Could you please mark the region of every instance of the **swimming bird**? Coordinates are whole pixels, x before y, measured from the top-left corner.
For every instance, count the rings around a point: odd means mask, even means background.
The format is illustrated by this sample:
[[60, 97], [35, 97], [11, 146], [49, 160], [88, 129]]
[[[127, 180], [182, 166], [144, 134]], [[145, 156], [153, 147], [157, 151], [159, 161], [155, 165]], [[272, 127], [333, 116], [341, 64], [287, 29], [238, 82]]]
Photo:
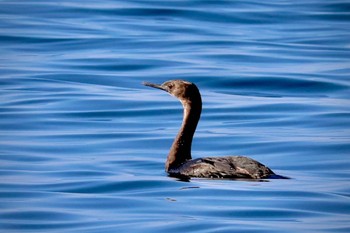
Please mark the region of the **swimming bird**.
[[192, 159], [191, 152], [192, 141], [197, 125], [199, 121], [202, 109], [202, 101], [200, 91], [195, 84], [184, 80], [171, 80], [165, 82], [162, 84], [155, 84], [147, 82], [142, 83], [146, 86], [156, 88], [167, 92], [178, 99], [182, 103], [184, 111], [182, 125], [172, 145], [166, 160], [165, 170], [170, 176], [188, 178], [192, 177], [207, 178], [236, 178], [255, 179], [278, 178], [284, 178], [284, 177], [276, 175], [272, 170], [259, 162], [250, 158], [242, 156], [206, 157], [202, 158]]

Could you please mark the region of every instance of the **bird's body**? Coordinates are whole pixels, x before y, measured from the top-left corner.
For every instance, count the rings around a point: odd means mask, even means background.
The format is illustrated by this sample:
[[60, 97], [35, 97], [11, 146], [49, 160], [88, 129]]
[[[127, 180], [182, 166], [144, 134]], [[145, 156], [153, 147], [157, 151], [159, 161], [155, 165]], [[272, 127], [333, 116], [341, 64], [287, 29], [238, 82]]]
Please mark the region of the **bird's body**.
[[209, 157], [201, 158], [190, 160], [177, 167], [169, 169], [168, 172], [170, 175], [179, 177], [183, 176], [188, 177], [211, 178], [234, 178], [257, 179], [266, 178], [274, 174], [269, 168], [258, 162], [254, 160], [247, 157], [239, 156], [226, 156], [224, 157]]
[[175, 97], [179, 99], [183, 106], [184, 110], [183, 121], [180, 129], [172, 145], [168, 155], [165, 167], [166, 172], [172, 176], [181, 177], [220, 178], [232, 178], [261, 179], [274, 177], [275, 178], [284, 178], [284, 177], [276, 175], [273, 171], [264, 165], [250, 158], [242, 156], [209, 157], [194, 159], [192, 161], [191, 150], [192, 140], [201, 114], [202, 106], [201, 94], [195, 84], [181, 80], [171, 80], [160, 85], [149, 83], [144, 83], [144, 85], [163, 90]]

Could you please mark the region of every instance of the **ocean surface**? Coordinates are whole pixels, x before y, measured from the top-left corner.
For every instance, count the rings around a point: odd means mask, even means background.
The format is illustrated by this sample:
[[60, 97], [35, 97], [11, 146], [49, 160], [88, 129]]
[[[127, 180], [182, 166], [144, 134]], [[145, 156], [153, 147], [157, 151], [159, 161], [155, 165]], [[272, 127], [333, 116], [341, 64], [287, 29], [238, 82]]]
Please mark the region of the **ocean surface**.
[[[345, 0], [266, 1], [254, 0], [240, 1], [218, 0], [212, 1], [178, 0], [164, 1], [120, 0], [84, 1], [0, 0], [0, 231], [5, 233], [30, 232], [85, 232], [89, 233], [126, 232], [172, 233], [179, 232], [221, 233], [226, 232], [318, 232], [350, 232], [350, 2]], [[143, 86], [142, 81], [161, 83], [171, 79], [183, 79], [196, 83], [202, 93], [203, 111], [192, 146], [192, 157], [235, 155], [245, 155], [264, 163], [277, 173], [292, 178], [287, 180], [265, 180], [257, 181], [235, 180], [192, 179], [188, 183], [168, 176], [163, 170], [166, 156], [182, 120], [182, 106], [178, 101], [164, 92]]]

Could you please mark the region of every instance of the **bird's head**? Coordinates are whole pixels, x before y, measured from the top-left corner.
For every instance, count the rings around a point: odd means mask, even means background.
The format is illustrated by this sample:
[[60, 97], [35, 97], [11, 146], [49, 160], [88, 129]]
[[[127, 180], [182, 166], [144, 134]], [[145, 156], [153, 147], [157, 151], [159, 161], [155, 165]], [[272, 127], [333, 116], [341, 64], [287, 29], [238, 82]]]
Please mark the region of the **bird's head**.
[[190, 82], [182, 80], [169, 80], [171, 81], [167, 81], [162, 84], [155, 84], [147, 82], [142, 83], [146, 86], [147, 86], [155, 88], [160, 89], [167, 92], [171, 95], [177, 98], [183, 103], [188, 101], [192, 102], [201, 98], [200, 95], [199, 91], [196, 85]]

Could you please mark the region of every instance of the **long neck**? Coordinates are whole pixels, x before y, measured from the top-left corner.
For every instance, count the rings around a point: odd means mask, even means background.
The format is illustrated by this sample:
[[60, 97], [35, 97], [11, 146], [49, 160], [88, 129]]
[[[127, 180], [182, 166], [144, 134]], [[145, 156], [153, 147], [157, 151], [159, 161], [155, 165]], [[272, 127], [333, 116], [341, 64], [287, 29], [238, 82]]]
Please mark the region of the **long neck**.
[[202, 108], [202, 104], [200, 95], [198, 96], [200, 97], [190, 101], [187, 100], [182, 102], [184, 109], [183, 121], [180, 129], [172, 145], [169, 153], [167, 159], [165, 169], [167, 171], [172, 168], [175, 168], [185, 162], [191, 159], [191, 148], [193, 136], [195, 132], [200, 116]]

